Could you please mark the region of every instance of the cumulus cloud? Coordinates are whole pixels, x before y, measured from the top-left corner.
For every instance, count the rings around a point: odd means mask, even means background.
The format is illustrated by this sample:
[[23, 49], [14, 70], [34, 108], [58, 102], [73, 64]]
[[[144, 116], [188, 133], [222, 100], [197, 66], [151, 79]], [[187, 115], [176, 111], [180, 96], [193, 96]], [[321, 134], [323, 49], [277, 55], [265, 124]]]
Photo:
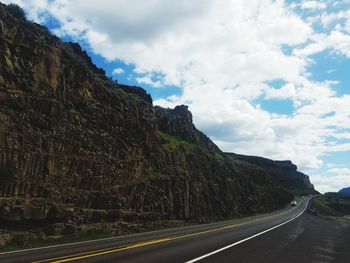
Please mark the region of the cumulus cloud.
[[301, 5], [301, 8], [304, 9], [310, 9], [315, 10], [324, 9], [328, 6], [323, 2], [318, 0], [319, 1], [311, 1], [307, 0], [309, 1], [303, 1]]
[[350, 187], [350, 169], [348, 168], [333, 168], [335, 167], [328, 169], [327, 174], [327, 176], [317, 175], [312, 175], [311, 178], [312, 182], [316, 184], [319, 191], [323, 193], [330, 192], [336, 192], [340, 190], [345, 187]]
[[146, 84], [156, 88], [160, 88], [162, 86], [162, 82], [159, 80], [160, 79], [154, 80], [152, 74], [148, 74], [142, 77], [136, 77], [136, 81], [141, 84]]
[[113, 75], [117, 75], [124, 74], [125, 73], [124, 69], [120, 68], [115, 68], [117, 69], [114, 69], [112, 73]]
[[[314, 63], [312, 55], [328, 50], [350, 58], [350, 14], [346, 11], [335, 13], [320, 11], [327, 7], [324, 1], [303, 1], [298, 7], [307, 10], [318, 10], [323, 13], [304, 19], [282, 0], [262, 0], [212, 1], [206, 0], [180, 1], [164, 0], [102, 0], [98, 2], [86, 0], [17, 0], [25, 9], [30, 18], [40, 22], [48, 15], [54, 17], [60, 25], [54, 32], [60, 35], [67, 35], [89, 44], [93, 52], [111, 61], [117, 59], [134, 65], [138, 83], [159, 87], [174, 85], [182, 88], [182, 94], [158, 99], [155, 104], [170, 106], [184, 103], [190, 106], [196, 125], [214, 139], [223, 150], [264, 156], [276, 159], [290, 159], [303, 168], [320, 168], [323, 164], [321, 157], [324, 153], [349, 149], [348, 145], [337, 141], [331, 143], [327, 140], [331, 136], [336, 137], [340, 130], [349, 129], [349, 96], [336, 96], [332, 87], [335, 83], [330, 81], [318, 82], [313, 80], [308, 68]], [[290, 100], [293, 104], [294, 112], [289, 116], [263, 110], [256, 101], [260, 99], [269, 100], [274, 99]], [[319, 21], [327, 30], [316, 32], [311, 21]], [[281, 87], [273, 87], [267, 83], [279, 79], [286, 83]], [[322, 177], [313, 177], [321, 186], [324, 182]]]
[[314, 42], [311, 43], [303, 48], [294, 50], [294, 54], [300, 56], [310, 56], [321, 52], [327, 49], [333, 50], [335, 52], [346, 56], [350, 59], [350, 34], [345, 33], [336, 29], [335, 29], [329, 34], [318, 34], [313, 37]]
[[296, 88], [294, 84], [290, 83], [287, 83], [287, 84], [280, 88], [275, 88], [267, 89], [265, 96], [266, 99], [291, 99], [295, 96], [296, 92]]

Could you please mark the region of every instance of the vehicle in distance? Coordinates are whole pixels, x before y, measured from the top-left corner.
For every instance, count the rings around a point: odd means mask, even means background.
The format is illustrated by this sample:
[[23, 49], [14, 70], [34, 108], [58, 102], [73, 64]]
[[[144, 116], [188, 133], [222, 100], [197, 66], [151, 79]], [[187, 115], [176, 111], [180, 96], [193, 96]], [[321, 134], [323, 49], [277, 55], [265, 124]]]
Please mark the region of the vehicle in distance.
[[292, 202], [291, 200], [291, 206], [296, 206], [297, 205], [297, 201], [293, 200]]

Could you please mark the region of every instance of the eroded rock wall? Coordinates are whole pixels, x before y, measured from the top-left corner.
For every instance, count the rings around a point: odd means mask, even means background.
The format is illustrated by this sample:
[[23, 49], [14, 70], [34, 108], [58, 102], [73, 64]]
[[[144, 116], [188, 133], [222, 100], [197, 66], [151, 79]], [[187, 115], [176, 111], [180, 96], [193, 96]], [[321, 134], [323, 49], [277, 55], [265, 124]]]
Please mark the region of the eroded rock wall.
[[222, 153], [210, 139], [194, 127], [192, 117], [186, 106], [179, 106], [174, 109], [153, 108], [151, 97], [141, 88], [119, 85], [104, 75], [104, 71], [94, 66], [87, 54], [76, 44], [62, 42], [43, 27], [34, 23], [15, 18], [0, 3], [0, 220], [15, 222], [42, 221], [50, 224], [61, 222], [77, 225], [102, 221], [140, 221], [169, 219], [192, 220], [196, 221], [220, 219], [266, 211], [282, 207], [292, 198], [290, 194], [275, 183], [266, 171], [243, 162], [238, 162]]

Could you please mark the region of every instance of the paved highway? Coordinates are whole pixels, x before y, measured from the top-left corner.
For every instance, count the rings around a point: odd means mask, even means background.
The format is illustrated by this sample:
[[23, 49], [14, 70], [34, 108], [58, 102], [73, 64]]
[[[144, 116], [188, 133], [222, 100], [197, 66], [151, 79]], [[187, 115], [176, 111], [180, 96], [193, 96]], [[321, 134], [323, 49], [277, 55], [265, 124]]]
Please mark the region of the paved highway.
[[308, 198], [302, 201], [298, 206], [271, 213], [243, 219], [158, 231], [126, 236], [34, 249], [10, 252], [0, 254], [0, 262], [130, 262], [260, 262], [345, 262], [350, 262], [350, 234], [349, 225], [341, 220], [332, 222], [328, 219], [308, 214], [307, 209], [309, 202]]

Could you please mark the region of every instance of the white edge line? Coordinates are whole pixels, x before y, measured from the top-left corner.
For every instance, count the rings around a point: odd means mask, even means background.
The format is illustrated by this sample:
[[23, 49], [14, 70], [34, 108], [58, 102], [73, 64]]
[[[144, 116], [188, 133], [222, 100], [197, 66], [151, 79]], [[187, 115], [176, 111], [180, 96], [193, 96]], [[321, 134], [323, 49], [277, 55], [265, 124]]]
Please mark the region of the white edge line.
[[[175, 229], [177, 228], [169, 228], [171, 229], [157, 230], [147, 232], [137, 233], [129, 235], [121, 236], [117, 236], [106, 238], [97, 239], [75, 242], [60, 244], [48, 246], [39, 247], [17, 250], [2, 252], [1, 251], [0, 256], [3, 255], [18, 253], [25, 252], [48, 249], [53, 248], [69, 246], [74, 245], [85, 244], [97, 242], [102, 241], [108, 241], [108, 240], [124, 238], [129, 237], [133, 237], [151, 233], [156, 232], [163, 232]], [[191, 227], [193, 226], [189, 226], [187, 227]], [[287, 211], [283, 212], [284, 213]], [[222, 222], [217, 222], [220, 223]]]
[[229, 245], [201, 256], [193, 259], [186, 262], [184, 263], [191, 263], [196, 262], [213, 255], [238, 245], [254, 238], [264, 234], [282, 226], [296, 219], [302, 215], [305, 212], [309, 205], [309, 201], [308, 203], [303, 211], [293, 218], [286, 221], [269, 229], [263, 231], [251, 236], [241, 240]]
[[[46, 246], [32, 248], [17, 250], [8, 251], [4, 252], [0, 252], [0, 255], [12, 254], [17, 253], [34, 251], [39, 250], [49, 249], [52, 248], [69, 246], [83, 244], [92, 243], [102, 241], [106, 241], [114, 239], [118, 240], [118, 239], [134, 237], [140, 236], [153, 233], [160, 233], [164, 232], [178, 229], [177, 227], [173, 227], [173, 228], [143, 232], [133, 234], [117, 236], [110, 237], [97, 239], [88, 240], [75, 242], [61, 244]], [[202, 226], [200, 225], [195, 225], [191, 226], [185, 226], [180, 228], [190, 228], [198, 226]], [[212, 224], [219, 224], [225, 222], [223, 221], [224, 222], [219, 222], [209, 223]]]
[[117, 239], [125, 238], [134, 237], [155, 232], [164, 232], [170, 230], [177, 229], [175, 228], [169, 228], [171, 229], [157, 230], [146, 232], [137, 233], [128, 235], [116, 236], [105, 238], [95, 239], [76, 242], [67, 243], [40, 247], [31, 248], [19, 250], [15, 250], [11, 251], [1, 252], [0, 255], [3, 255], [17, 253], [33, 251], [40, 250], [48, 249], [52, 248], [69, 246], [83, 244], [92, 243], [102, 241], [106, 241], [114, 239], [119, 240]]
[[76, 242], [61, 244], [48, 246], [32, 248], [26, 249], [9, 251], [5, 252], [1, 252], [0, 255], [3, 255], [16, 253], [33, 251], [38, 250], [42, 250], [51, 248], [68, 246], [73, 245], [80, 244], [91, 243], [99, 241], [112, 239], [115, 238], [119, 238], [117, 237], [111, 237], [109, 238], [99, 239], [91, 240]]

